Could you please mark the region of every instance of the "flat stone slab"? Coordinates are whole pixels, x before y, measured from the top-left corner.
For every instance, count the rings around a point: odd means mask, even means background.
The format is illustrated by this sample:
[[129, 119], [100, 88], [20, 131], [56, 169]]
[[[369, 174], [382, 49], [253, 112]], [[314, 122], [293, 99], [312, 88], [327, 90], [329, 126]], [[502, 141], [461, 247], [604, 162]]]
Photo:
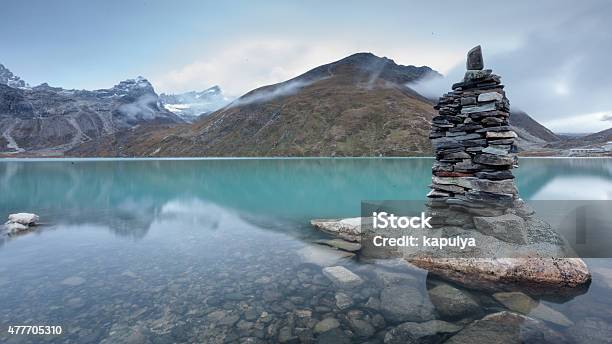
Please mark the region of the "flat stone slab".
[[591, 278], [588, 268], [581, 258], [542, 258], [538, 257], [516, 258], [433, 258], [423, 257], [407, 259], [411, 264], [427, 270], [436, 275], [474, 289], [499, 291], [506, 290], [524, 291], [536, 295], [552, 294], [562, 296], [566, 294], [576, 294], [584, 287], [589, 285]]
[[327, 267], [322, 270], [323, 275], [330, 279], [333, 283], [339, 287], [348, 288], [356, 287], [360, 285], [364, 282], [363, 279], [343, 266], [334, 266], [332, 267]]
[[360, 216], [355, 218], [339, 219], [319, 219], [311, 220], [311, 225], [317, 229], [345, 240], [355, 242], [359, 242], [361, 239], [361, 220]]
[[317, 265], [317, 266], [326, 267], [336, 265], [342, 261], [351, 258], [356, 254], [320, 245], [310, 245], [312, 246], [307, 246], [297, 251], [297, 253], [305, 262]]
[[361, 249], [361, 244], [340, 239], [323, 239], [319, 240], [315, 240], [314, 242], [318, 244], [326, 245], [332, 247], [342, 250], [351, 252], [358, 251]]

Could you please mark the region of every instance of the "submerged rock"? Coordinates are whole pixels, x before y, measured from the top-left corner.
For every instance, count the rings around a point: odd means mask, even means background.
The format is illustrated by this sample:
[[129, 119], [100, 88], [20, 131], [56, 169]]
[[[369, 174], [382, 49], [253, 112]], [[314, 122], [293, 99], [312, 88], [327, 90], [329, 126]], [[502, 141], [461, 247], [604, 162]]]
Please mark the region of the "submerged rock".
[[574, 324], [571, 320], [561, 313], [520, 292], [502, 292], [493, 294], [493, 298], [510, 310], [562, 326], [570, 326]]
[[361, 249], [361, 244], [340, 239], [322, 239], [320, 240], [316, 240], [315, 243], [321, 244], [336, 248], [342, 250], [351, 252], [358, 251]]
[[573, 327], [568, 329], [569, 336], [573, 338], [576, 343], [580, 343], [591, 344], [595, 343], [602, 344], [608, 344], [612, 343], [612, 325], [608, 322], [602, 319], [590, 317], [579, 320]]
[[540, 321], [515, 313], [504, 311], [485, 316], [485, 317], [472, 323], [445, 342], [451, 344], [469, 344], [480, 343], [484, 340], [490, 343], [503, 344], [542, 343], [552, 343], [557, 344], [566, 343], [570, 342], [560, 334], [547, 327]]
[[380, 298], [380, 309], [385, 319], [396, 323], [410, 321], [421, 322], [434, 319], [434, 307], [430, 301], [415, 288], [405, 285], [395, 285], [383, 289]]
[[442, 284], [433, 288], [428, 291], [430, 300], [434, 305], [437, 311], [443, 318], [474, 317], [481, 315], [482, 311], [478, 303], [469, 295], [458, 289], [446, 284]]
[[323, 267], [331, 266], [335, 265], [344, 260], [352, 258], [355, 254], [353, 253], [335, 249], [320, 245], [310, 245], [312, 246], [307, 246], [297, 251], [297, 253], [305, 262], [317, 265]]
[[318, 322], [314, 327], [314, 332], [317, 333], [321, 333], [329, 331], [336, 328], [340, 327], [340, 324], [338, 320], [334, 318], [327, 318]]
[[384, 338], [384, 344], [415, 344], [438, 343], [446, 337], [461, 330], [462, 327], [448, 322], [437, 320], [433, 320], [422, 323], [409, 322], [401, 324], [387, 332]]
[[360, 285], [364, 282], [362, 278], [357, 275], [344, 267], [340, 266], [336, 266], [332, 267], [327, 267], [323, 269], [323, 275], [324, 275], [333, 282], [336, 286], [344, 288], [350, 288], [355, 287]]

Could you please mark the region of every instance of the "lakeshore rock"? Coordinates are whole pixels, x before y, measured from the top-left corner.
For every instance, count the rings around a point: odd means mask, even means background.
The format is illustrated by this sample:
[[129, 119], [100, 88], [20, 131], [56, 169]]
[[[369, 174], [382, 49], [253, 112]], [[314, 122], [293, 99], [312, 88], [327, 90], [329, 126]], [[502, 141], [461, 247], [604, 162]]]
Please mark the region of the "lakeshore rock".
[[335, 265], [341, 262], [350, 259], [355, 255], [352, 253], [339, 250], [320, 245], [311, 245], [303, 248], [297, 251], [297, 253], [305, 262], [317, 265], [322, 267], [326, 267]]
[[569, 343], [569, 340], [557, 332], [549, 328], [539, 321], [519, 314], [504, 311], [487, 315], [483, 318], [472, 323], [453, 336], [444, 343], [455, 344], [468, 344], [479, 343], [486, 339], [492, 343], [501, 344], [546, 343], [556, 344]]
[[438, 343], [449, 336], [459, 331], [462, 327], [448, 322], [437, 320], [431, 320], [423, 323], [409, 322], [403, 323], [392, 329], [385, 334], [384, 341], [385, 344], [421, 344]]
[[495, 291], [506, 290], [524, 291], [534, 295], [554, 294], [559, 296], [579, 294], [583, 291], [582, 287], [590, 285], [591, 276], [586, 264], [579, 258], [463, 258], [437, 258], [423, 257], [410, 259], [411, 263], [436, 275], [474, 289]]
[[471, 317], [480, 315], [483, 312], [477, 302], [470, 296], [458, 289], [447, 284], [442, 284], [433, 288], [428, 291], [429, 297], [431, 301], [440, 315], [445, 318], [452, 318]]
[[345, 240], [339, 239], [332, 239], [328, 240], [326, 239], [322, 239], [320, 240], [316, 240], [315, 243], [321, 244], [336, 248], [342, 250], [351, 252], [358, 251], [361, 249], [361, 244], [354, 242], [350, 242]]
[[509, 214], [504, 214], [504, 215], [492, 217], [474, 217], [473, 219], [476, 229], [482, 233], [498, 238], [507, 242], [522, 244], [526, 244], [528, 240], [525, 225], [525, 220], [517, 215]]
[[381, 311], [387, 320], [397, 323], [409, 321], [422, 322], [434, 319], [434, 306], [420, 291], [412, 287], [404, 285], [395, 285], [383, 289], [380, 297], [381, 307]]
[[15, 214], [10, 214], [8, 217], [8, 222], [17, 223], [24, 224], [22, 225], [31, 226], [36, 225], [39, 220], [39, 216], [35, 214], [29, 213], [17, 213]]
[[322, 270], [323, 274], [335, 284], [339, 287], [346, 288], [352, 288], [360, 285], [364, 282], [363, 279], [343, 266], [335, 266], [331, 267], [327, 267]]
[[329, 331], [336, 328], [340, 327], [340, 323], [334, 318], [327, 318], [318, 322], [314, 327], [314, 332], [317, 333], [321, 333]]
[[355, 242], [359, 242], [361, 237], [361, 218], [357, 217], [358, 218], [353, 218], [330, 220], [311, 220], [311, 225], [320, 230], [324, 232], [335, 236], [345, 240]]
[[563, 314], [547, 306], [520, 292], [502, 292], [493, 294], [493, 298], [510, 310], [516, 312], [559, 325], [567, 327], [575, 324]]
[[17, 213], [8, 215], [8, 221], [5, 223], [4, 228], [7, 234], [11, 235], [27, 231], [29, 230], [31, 226], [36, 226], [39, 220], [39, 216], [35, 214], [29, 213]]

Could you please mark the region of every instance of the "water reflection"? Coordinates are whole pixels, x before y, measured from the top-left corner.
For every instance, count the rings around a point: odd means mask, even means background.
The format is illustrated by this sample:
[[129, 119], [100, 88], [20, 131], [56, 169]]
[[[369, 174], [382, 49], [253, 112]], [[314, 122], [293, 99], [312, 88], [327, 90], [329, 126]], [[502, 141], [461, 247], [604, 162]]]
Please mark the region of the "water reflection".
[[[348, 291], [334, 285], [322, 274], [322, 267], [308, 263], [297, 252], [309, 244], [303, 238], [314, 233], [306, 223], [310, 218], [357, 216], [363, 199], [423, 199], [430, 181], [431, 159], [312, 159], [303, 160], [246, 160], [184, 161], [0, 162], [0, 215], [26, 210], [38, 213], [46, 224], [35, 232], [0, 245], [0, 324], [62, 324], [67, 336], [44, 339], [49, 342], [100, 343], [146, 342], [161, 343], [198, 342], [237, 342], [241, 340], [278, 342], [282, 336], [312, 342], [325, 339], [331, 342], [382, 342], [389, 331], [411, 316], [410, 307], [394, 308], [399, 299], [407, 305], [417, 302], [432, 312], [431, 304], [441, 301], [433, 288], [448, 286], [445, 282], [407, 268], [378, 262], [353, 260], [340, 263], [365, 280], [361, 287]], [[575, 324], [569, 327], [546, 323], [556, 333], [567, 337], [589, 328], [606, 329], [612, 319], [608, 268], [610, 263], [602, 261], [593, 290], [564, 304], [543, 303], [568, 317]], [[581, 176], [577, 170], [586, 170], [610, 184], [609, 166], [593, 160], [595, 166], [575, 166], [568, 162], [542, 162], [542, 170], [530, 159], [517, 174], [521, 194], [537, 195], [554, 177]], [[462, 315], [420, 314], [449, 322], [462, 328], [477, 316], [505, 310], [490, 294], [473, 292], [451, 285], [476, 300], [470, 311]], [[316, 323], [328, 318], [336, 319], [338, 327], [323, 334], [314, 331]], [[0, 332], [0, 342], [29, 342], [28, 337], [12, 337]], [[511, 335], [521, 331], [520, 323], [509, 330]]]

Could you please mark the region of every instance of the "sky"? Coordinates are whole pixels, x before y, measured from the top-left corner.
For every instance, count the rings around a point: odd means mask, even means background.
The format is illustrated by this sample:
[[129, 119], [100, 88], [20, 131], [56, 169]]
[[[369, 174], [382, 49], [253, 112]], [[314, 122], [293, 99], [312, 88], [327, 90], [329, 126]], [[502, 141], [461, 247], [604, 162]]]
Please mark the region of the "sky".
[[486, 67], [501, 75], [513, 108], [525, 111], [537, 120], [557, 132], [593, 132], [612, 127], [612, 79], [609, 74], [612, 57], [612, 2], [607, 0], [575, 1], [343, 1], [168, 1], [92, 0], [88, 1], [40, 0], [2, 0], [3, 19], [0, 23], [0, 62], [31, 85], [46, 82], [53, 86], [82, 89], [108, 88], [122, 80], [140, 75], [149, 79], [157, 91], [169, 93], [204, 89], [218, 84], [229, 97], [237, 97], [257, 87], [286, 80], [317, 66], [337, 60], [357, 52], [370, 52], [393, 59], [398, 64], [428, 66], [444, 74], [446, 78], [411, 86], [432, 97], [447, 91], [451, 84], [460, 80], [464, 71], [466, 51], [478, 44], [482, 45]]

